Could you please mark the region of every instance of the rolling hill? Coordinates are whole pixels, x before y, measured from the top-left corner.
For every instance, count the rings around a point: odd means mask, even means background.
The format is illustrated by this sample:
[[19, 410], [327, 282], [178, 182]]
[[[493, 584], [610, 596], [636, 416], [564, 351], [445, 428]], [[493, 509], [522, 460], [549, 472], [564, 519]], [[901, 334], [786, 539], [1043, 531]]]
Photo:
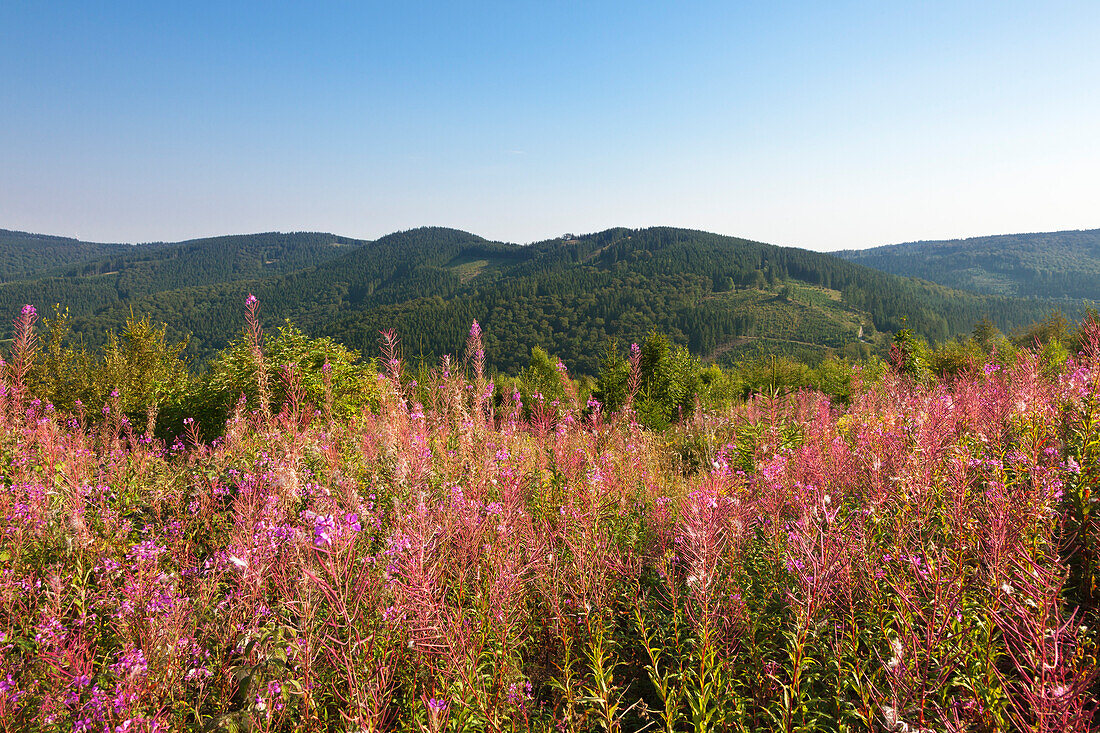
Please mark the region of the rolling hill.
[[[1005, 331], [1043, 317], [1052, 308], [1048, 302], [975, 294], [888, 274], [834, 256], [697, 231], [669, 228], [619, 229], [523, 246], [498, 242], [453, 229], [423, 228], [392, 234], [371, 242], [320, 234], [259, 234], [133, 247], [123, 252], [98, 253], [32, 277], [0, 285], [0, 307], [13, 315], [28, 301], [45, 313], [54, 302], [70, 307], [76, 329], [92, 347], [102, 342], [107, 329], [119, 329], [131, 312], [168, 324], [170, 336], [191, 338], [187, 354], [201, 362], [241, 333], [243, 301], [249, 292], [260, 298], [265, 327], [273, 327], [289, 319], [313, 336], [330, 336], [366, 354], [375, 354], [379, 329], [396, 328], [409, 358], [434, 360], [445, 353], [460, 353], [471, 320], [481, 321], [491, 367], [510, 372], [524, 366], [535, 345], [559, 356], [574, 372], [595, 373], [606, 341], [636, 342], [655, 329], [704, 356], [729, 361], [747, 354], [788, 353], [812, 361], [831, 353], [859, 356], [885, 349], [888, 334], [905, 326], [933, 340], [968, 331], [985, 315]], [[1080, 303], [1058, 304], [1071, 315]]]
[[923, 241], [877, 247], [864, 250], [847, 250], [834, 253], [839, 257], [889, 273], [920, 278], [950, 287], [986, 294], [1023, 297], [1100, 300], [1100, 229], [1004, 235], [945, 241]]
[[82, 242], [76, 239], [0, 229], [0, 283], [27, 278], [54, 269], [100, 257], [129, 252], [135, 248], [131, 245]]
[[26, 302], [46, 306], [60, 304], [68, 308], [74, 317], [88, 316], [116, 305], [126, 306], [148, 296], [197, 286], [258, 279], [287, 274], [324, 263], [347, 250], [363, 245], [362, 241], [320, 233], [270, 233], [198, 239], [183, 242], [134, 245], [103, 245], [48, 237], [0, 232], [0, 312], [13, 312]]

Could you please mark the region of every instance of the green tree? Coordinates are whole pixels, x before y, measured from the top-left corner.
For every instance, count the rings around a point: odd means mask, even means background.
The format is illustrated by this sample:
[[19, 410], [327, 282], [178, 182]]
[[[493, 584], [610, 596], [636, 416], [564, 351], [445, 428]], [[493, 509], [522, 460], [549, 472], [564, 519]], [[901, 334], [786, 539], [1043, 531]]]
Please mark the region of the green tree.
[[972, 339], [983, 352], [988, 353], [995, 344], [998, 339], [1003, 337], [1001, 333], [989, 318], [988, 316], [983, 316], [975, 325], [972, 332]]
[[140, 419], [144, 421], [146, 433], [153, 434], [159, 412], [164, 405], [186, 393], [191, 379], [187, 366], [181, 355], [187, 346], [187, 342], [172, 342], [166, 338], [166, 325], [153, 325], [147, 317], [137, 318], [131, 315], [120, 335], [109, 331], [97, 379], [104, 396], [117, 392], [121, 408], [131, 420]]
[[[937, 376], [941, 378], [952, 378], [964, 373], [969, 367], [984, 362], [987, 354], [979, 344], [977, 339], [962, 340], [952, 339], [938, 345], [929, 351], [928, 360], [929, 369]], [[996, 343], [987, 339], [986, 344]]]
[[564, 403], [566, 395], [561, 376], [557, 367], [558, 361], [554, 359], [541, 347], [536, 346], [531, 349], [531, 357], [528, 365], [520, 374], [517, 381], [525, 408], [529, 411], [539, 399], [548, 406], [555, 402]]
[[131, 314], [120, 334], [109, 329], [101, 354], [95, 356], [85, 348], [83, 340], [72, 332], [72, 322], [68, 310], [55, 306], [53, 318], [45, 320], [47, 337], [30, 376], [31, 393], [65, 411], [75, 410], [78, 403], [95, 408], [113, 399], [136, 429], [152, 434], [161, 408], [186, 394], [192, 383], [187, 362], [180, 357], [188, 345], [186, 341], [176, 342], [166, 337], [166, 325], [154, 325], [148, 317], [137, 318]]
[[55, 305], [53, 317], [42, 321], [47, 334], [42, 348], [36, 359], [28, 380], [31, 394], [63, 411], [72, 411], [77, 400], [86, 403], [100, 398], [95, 381], [96, 370], [93, 357], [85, 347], [82, 338], [72, 332], [72, 319], [68, 310]]
[[641, 375], [639, 394], [635, 402], [639, 422], [654, 429], [663, 429], [682, 414], [692, 411], [701, 385], [699, 360], [683, 346], [671, 347], [667, 337], [656, 332], [651, 332], [641, 347]]
[[617, 340], [609, 340], [605, 346], [604, 355], [600, 362], [600, 367], [593, 395], [603, 406], [606, 411], [614, 411], [620, 409], [626, 402], [630, 369], [629, 362], [619, 352]]
[[[374, 359], [362, 361], [358, 352], [351, 350], [329, 338], [310, 338], [288, 321], [274, 334], [267, 333], [264, 340], [264, 361], [272, 391], [271, 410], [277, 413], [287, 402], [286, 368], [291, 368], [300, 384], [304, 402], [317, 410], [331, 409], [334, 417], [349, 419], [363, 410], [378, 405], [377, 368]], [[243, 334], [214, 358], [189, 399], [179, 405], [178, 419], [191, 416], [199, 422], [205, 435], [215, 435], [221, 432], [228, 417], [243, 394], [248, 407], [258, 406], [257, 366], [246, 338]]]
[[925, 342], [914, 334], [910, 329], [902, 329], [896, 332], [892, 342], [891, 353], [891, 358], [900, 374], [904, 374], [914, 379], [923, 380], [929, 373], [927, 350]]

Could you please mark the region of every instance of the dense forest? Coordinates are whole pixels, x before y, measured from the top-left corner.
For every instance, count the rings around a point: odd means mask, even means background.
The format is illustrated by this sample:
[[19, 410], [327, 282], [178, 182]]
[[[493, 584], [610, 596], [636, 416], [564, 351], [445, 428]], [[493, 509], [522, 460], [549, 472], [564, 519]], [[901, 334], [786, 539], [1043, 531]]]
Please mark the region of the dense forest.
[[[187, 342], [184, 355], [201, 364], [239, 335], [239, 306], [250, 293], [261, 299], [263, 326], [276, 326], [289, 320], [309, 333], [330, 338], [366, 354], [375, 351], [379, 330], [394, 328], [411, 359], [431, 362], [460, 350], [472, 320], [483, 324], [488, 367], [511, 374], [524, 367], [534, 346], [556, 355], [579, 374], [597, 374], [602, 344], [612, 339], [640, 342], [654, 330], [699, 356], [728, 363], [748, 355], [783, 354], [813, 363], [832, 355], [859, 358], [887, 351], [888, 334], [904, 329], [933, 342], [968, 332], [983, 317], [1005, 333], [1046, 316], [1052, 309], [1050, 302], [971, 294], [877, 271], [833, 256], [685, 229], [613, 229], [589, 235], [564, 237], [524, 246], [495, 242], [454, 229], [420, 228], [366, 242], [318, 233], [244, 235], [170, 244], [141, 245], [105, 252], [91, 248], [88, 257], [59, 264], [42, 254], [33, 275], [0, 285], [0, 310], [15, 314], [27, 302], [47, 314], [55, 304], [67, 309], [73, 332], [97, 349], [135, 313], [166, 325], [168, 339]], [[1061, 302], [1057, 306], [1071, 317], [1078, 316], [1085, 302]], [[34, 247], [29, 247], [24, 259], [34, 260]]]
[[65, 247], [48, 238], [6, 236], [0, 235], [0, 252], [19, 252], [0, 261], [0, 311], [15, 311], [25, 303], [37, 303], [45, 306], [61, 304], [75, 317], [88, 316], [114, 304], [125, 304], [150, 295], [196, 286], [257, 279], [290, 273], [322, 263], [363, 242], [327, 234], [307, 233], [271, 233], [202, 239], [170, 244], [160, 243], [137, 245], [94, 245], [68, 240]]
[[945, 241], [923, 241], [835, 253], [840, 257], [890, 273], [924, 279], [950, 287], [986, 294], [1041, 298], [1100, 299], [1100, 229], [1094, 230], [1004, 235]]
[[0, 229], [0, 283], [29, 277], [56, 268], [108, 255], [123, 254], [133, 250], [134, 246], [123, 244], [107, 244], [83, 242], [75, 239]]

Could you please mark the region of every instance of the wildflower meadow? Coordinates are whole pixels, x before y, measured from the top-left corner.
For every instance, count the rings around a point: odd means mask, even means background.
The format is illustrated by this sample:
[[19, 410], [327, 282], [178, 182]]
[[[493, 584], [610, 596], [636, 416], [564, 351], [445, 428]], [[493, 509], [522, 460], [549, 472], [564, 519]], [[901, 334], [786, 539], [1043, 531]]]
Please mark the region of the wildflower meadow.
[[634, 349], [625, 403], [614, 411], [579, 393], [563, 367], [558, 404], [525, 405], [519, 392], [496, 400], [476, 323], [463, 359], [426, 373], [406, 369], [395, 334], [383, 334], [381, 365], [360, 410], [332, 409], [336, 383], [329, 368], [313, 402], [292, 367], [269, 379], [255, 298], [248, 301], [247, 355], [255, 367], [254, 399], [241, 395], [219, 435], [208, 435], [190, 418], [177, 439], [162, 440], [127, 419], [114, 392], [103, 405], [56, 409], [27, 389], [35, 311], [20, 314], [0, 396], [0, 725], [3, 731], [449, 731], [1086, 731], [1092, 726], [1097, 694], [1098, 555], [1096, 486], [1100, 471], [1100, 327], [1086, 322], [1084, 350], [1053, 371], [1026, 349], [1008, 363], [977, 361], [954, 378], [917, 380], [897, 369], [855, 379], [847, 405], [810, 390], [753, 397], [721, 409], [696, 409], [661, 433], [640, 427], [634, 409], [640, 356]]

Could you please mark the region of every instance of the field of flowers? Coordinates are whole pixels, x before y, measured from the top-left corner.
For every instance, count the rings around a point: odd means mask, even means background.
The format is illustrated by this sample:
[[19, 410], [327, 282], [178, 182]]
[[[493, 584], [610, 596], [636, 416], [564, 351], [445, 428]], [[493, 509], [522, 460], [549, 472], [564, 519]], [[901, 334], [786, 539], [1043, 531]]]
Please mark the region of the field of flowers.
[[641, 429], [628, 406], [613, 415], [578, 400], [528, 414], [517, 399], [494, 405], [475, 328], [465, 369], [439, 370], [428, 384], [410, 382], [389, 336], [377, 407], [347, 420], [299, 399], [289, 371], [285, 405], [273, 410], [262, 378], [257, 405], [241, 404], [218, 439], [206, 442], [194, 429], [167, 445], [130, 426], [110, 402], [93, 413], [61, 414], [25, 393], [18, 339], [0, 399], [0, 729], [48, 731], [590, 731], [1081, 731], [1090, 729], [1097, 690], [1097, 539], [1094, 488], [1100, 475], [1100, 328], [1088, 349], [1052, 374], [1024, 351], [1012, 365], [982, 364], [952, 383], [915, 383], [895, 373], [858, 386], [846, 407], [811, 392], [754, 399], [720, 414], [697, 413], [663, 434]]

